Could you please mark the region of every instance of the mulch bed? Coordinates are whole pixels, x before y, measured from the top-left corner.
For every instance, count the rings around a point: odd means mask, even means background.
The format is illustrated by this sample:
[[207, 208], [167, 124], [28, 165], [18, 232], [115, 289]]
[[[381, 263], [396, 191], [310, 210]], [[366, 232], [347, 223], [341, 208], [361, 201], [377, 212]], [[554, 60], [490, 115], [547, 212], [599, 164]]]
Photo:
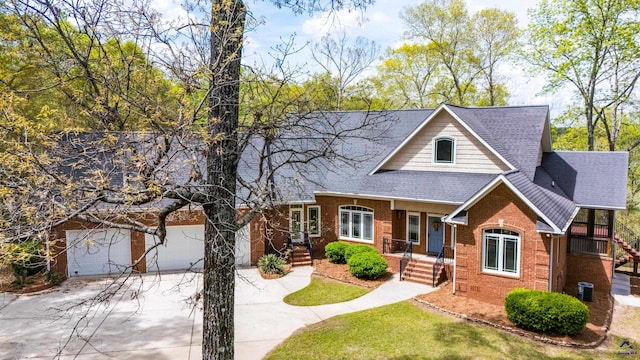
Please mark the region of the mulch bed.
[[328, 278], [368, 288], [376, 288], [392, 278], [394, 273], [387, 271], [385, 275], [378, 279], [374, 280], [364, 280], [356, 278], [350, 273], [346, 264], [334, 264], [325, 259], [320, 259], [318, 260], [314, 259], [313, 263], [314, 271], [314, 275]]
[[269, 274], [265, 273], [258, 267], [259, 272], [262, 277], [263, 278], [268, 280], [280, 278], [285, 276], [290, 272], [292, 267], [291, 264], [286, 264], [284, 265], [285, 273], [283, 274]]
[[[593, 302], [584, 302], [590, 309], [590, 319], [585, 330], [579, 335], [574, 337], [540, 334], [519, 329], [509, 321], [503, 306], [491, 304], [461, 296], [452, 295], [452, 285], [449, 283], [432, 292], [418, 296], [417, 300], [440, 310], [472, 321], [489, 325], [537, 340], [558, 345], [586, 348], [596, 347], [604, 340], [611, 318], [613, 303], [610, 295], [604, 292], [594, 291]], [[577, 289], [567, 289], [569, 294], [577, 293]]]
[[0, 292], [7, 292], [19, 294], [25, 294], [37, 292], [56, 286], [47, 282], [44, 274], [39, 274], [27, 277], [25, 286], [19, 286], [14, 283], [15, 278], [9, 267], [4, 267], [0, 269]]

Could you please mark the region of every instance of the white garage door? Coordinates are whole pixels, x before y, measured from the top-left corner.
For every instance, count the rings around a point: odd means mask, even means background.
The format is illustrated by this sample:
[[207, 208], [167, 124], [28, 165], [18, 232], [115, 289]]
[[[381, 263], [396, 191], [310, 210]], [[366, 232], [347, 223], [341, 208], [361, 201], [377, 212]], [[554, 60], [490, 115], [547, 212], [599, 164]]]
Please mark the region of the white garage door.
[[[163, 271], [191, 269], [203, 269], [204, 245], [204, 225], [190, 225], [188, 226], [171, 226], [167, 227], [167, 234], [165, 244], [159, 246], [148, 254], [146, 260], [148, 272], [159, 270]], [[236, 266], [250, 266], [250, 234], [248, 225], [236, 233]], [[147, 250], [158, 242], [157, 237], [147, 234], [145, 238]]]
[[[156, 247], [157, 252], [153, 250], [146, 256], [147, 272], [159, 270], [163, 271], [174, 270], [183, 270], [191, 267], [194, 269], [202, 269], [203, 265], [204, 249], [204, 225], [191, 225], [187, 226], [168, 226], [165, 244]], [[145, 240], [147, 250], [158, 242], [158, 238], [152, 235], [146, 234]]]
[[67, 246], [67, 266], [69, 276], [94, 275], [101, 275], [116, 274], [128, 269], [126, 268], [131, 265], [131, 252], [130, 231], [117, 229], [97, 229], [93, 230], [70, 230], [66, 231]]

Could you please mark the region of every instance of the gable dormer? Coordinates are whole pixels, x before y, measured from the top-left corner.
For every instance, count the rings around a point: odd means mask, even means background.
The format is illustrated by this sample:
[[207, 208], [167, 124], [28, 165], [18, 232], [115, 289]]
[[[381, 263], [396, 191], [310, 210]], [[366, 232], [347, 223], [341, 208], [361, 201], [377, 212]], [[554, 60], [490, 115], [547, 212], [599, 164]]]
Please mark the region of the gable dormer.
[[381, 170], [441, 171], [448, 172], [490, 173], [501, 173], [511, 169], [510, 164], [503, 158], [461, 120], [444, 105], [432, 113], [413, 133], [384, 160], [374, 171]]

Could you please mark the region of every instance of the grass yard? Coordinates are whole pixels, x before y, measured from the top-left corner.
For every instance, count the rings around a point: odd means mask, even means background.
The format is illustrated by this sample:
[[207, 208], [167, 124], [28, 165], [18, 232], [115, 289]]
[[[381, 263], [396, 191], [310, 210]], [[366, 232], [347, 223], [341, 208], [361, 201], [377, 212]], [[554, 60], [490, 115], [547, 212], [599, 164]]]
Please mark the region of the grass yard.
[[311, 306], [344, 302], [360, 297], [371, 291], [373, 289], [364, 288], [359, 286], [348, 284], [333, 280], [319, 277], [312, 277], [311, 282], [308, 286], [296, 292], [287, 295], [284, 300], [287, 304], [299, 306]]
[[616, 354], [612, 352], [603, 353], [596, 350], [578, 350], [543, 344], [485, 326], [478, 325], [427, 311], [410, 301], [399, 303], [354, 313], [338, 316], [298, 331], [267, 355], [266, 359], [433, 359], [437, 358], [460, 359], [586, 359], [615, 358]]

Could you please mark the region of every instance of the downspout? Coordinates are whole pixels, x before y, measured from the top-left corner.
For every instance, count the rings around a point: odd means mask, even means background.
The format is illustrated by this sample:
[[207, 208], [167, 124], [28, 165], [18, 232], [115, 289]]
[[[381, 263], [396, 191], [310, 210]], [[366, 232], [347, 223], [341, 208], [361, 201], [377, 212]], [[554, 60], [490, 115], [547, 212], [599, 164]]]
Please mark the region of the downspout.
[[452, 290], [452, 294], [456, 295], [455, 294], [456, 284], [456, 275], [457, 263], [456, 259], [457, 255], [457, 226], [456, 224], [452, 224], [452, 247], [454, 252], [453, 267], [453, 271]]
[[554, 241], [555, 236], [551, 236], [547, 232], [547, 236], [550, 236], [550, 249], [549, 270], [548, 291], [551, 292], [553, 291], [553, 274], [554, 254]]

